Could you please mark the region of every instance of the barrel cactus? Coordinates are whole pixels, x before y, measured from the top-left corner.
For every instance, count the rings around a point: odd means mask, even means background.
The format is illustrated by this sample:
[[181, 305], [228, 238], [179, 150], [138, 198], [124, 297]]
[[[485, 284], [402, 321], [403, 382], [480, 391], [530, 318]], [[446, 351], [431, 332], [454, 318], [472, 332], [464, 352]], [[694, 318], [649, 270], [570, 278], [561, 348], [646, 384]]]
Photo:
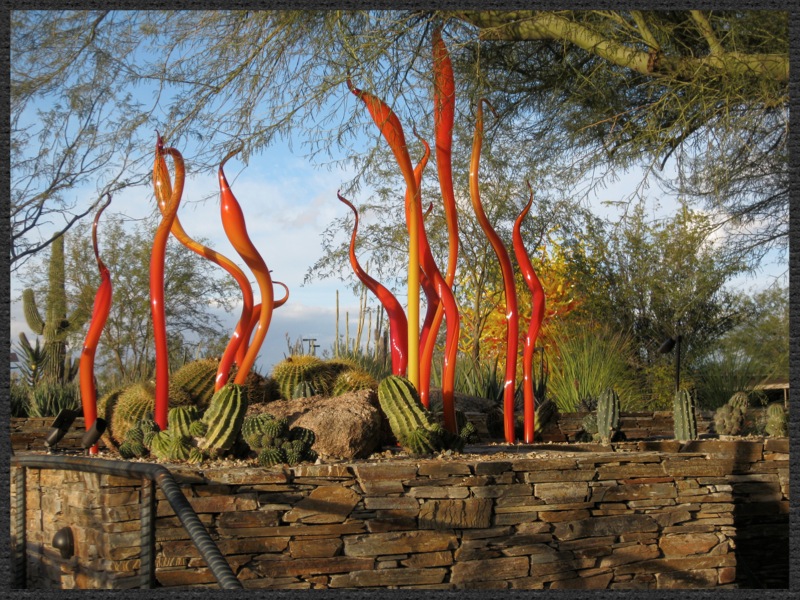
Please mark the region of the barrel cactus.
[[200, 414], [196, 407], [192, 406], [178, 406], [169, 410], [168, 415], [168, 429], [176, 432], [185, 437], [191, 437], [191, 423], [200, 419]]
[[208, 427], [204, 436], [198, 440], [197, 447], [202, 451], [214, 456], [218, 456], [232, 447], [241, 429], [247, 407], [246, 395], [240, 385], [228, 383], [213, 395], [208, 408], [200, 420]]
[[783, 406], [779, 403], [772, 403], [767, 406], [766, 413], [766, 433], [771, 437], [783, 437], [787, 436], [787, 417]]
[[271, 467], [279, 464], [283, 464], [286, 460], [285, 452], [280, 448], [270, 446], [263, 449], [259, 452], [257, 460], [258, 464], [264, 467]]
[[135, 384], [121, 392], [114, 406], [110, 423], [111, 435], [116, 444], [122, 444], [125, 440], [125, 436], [128, 430], [133, 427], [145, 416], [153, 413], [155, 404], [155, 387], [149, 383]]
[[295, 355], [287, 358], [276, 365], [273, 370], [272, 377], [277, 383], [282, 398], [291, 399], [298, 384], [304, 381], [309, 382], [314, 388], [317, 394], [328, 394], [331, 388], [338, 369], [333, 368], [317, 357], [310, 355]]
[[697, 439], [696, 404], [696, 397], [688, 390], [683, 389], [677, 392], [674, 397], [673, 406], [674, 431], [675, 439], [684, 441]]
[[309, 398], [317, 395], [317, 391], [314, 385], [311, 381], [303, 380], [297, 383], [292, 392], [291, 398], [295, 399], [298, 398]]
[[377, 382], [370, 374], [363, 370], [358, 368], [344, 370], [337, 375], [332, 387], [331, 396], [338, 396], [350, 392], [366, 389], [377, 389]]
[[197, 360], [187, 363], [170, 375], [169, 392], [170, 404], [174, 406], [192, 404], [202, 410], [208, 406], [213, 397], [219, 361], [209, 358]]
[[274, 421], [274, 417], [267, 413], [261, 413], [259, 414], [245, 417], [242, 426], [242, 437], [249, 447], [253, 450], [258, 450], [264, 447], [262, 441], [267, 430], [266, 425], [269, 421]]
[[745, 421], [745, 413], [736, 406], [727, 403], [715, 410], [714, 417], [714, 424], [715, 430], [718, 435], [741, 435]]

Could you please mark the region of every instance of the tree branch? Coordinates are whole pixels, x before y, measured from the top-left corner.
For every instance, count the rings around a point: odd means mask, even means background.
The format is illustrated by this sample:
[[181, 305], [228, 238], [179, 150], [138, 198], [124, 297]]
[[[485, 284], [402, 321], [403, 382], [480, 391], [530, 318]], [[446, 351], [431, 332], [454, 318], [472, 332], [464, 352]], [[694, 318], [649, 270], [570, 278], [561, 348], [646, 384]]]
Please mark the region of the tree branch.
[[593, 30], [556, 12], [538, 11], [463, 11], [455, 14], [458, 18], [479, 28], [479, 37], [484, 40], [552, 40], [570, 43], [609, 62], [647, 76], [670, 76], [690, 80], [697, 78], [697, 74], [706, 68], [734, 75], [747, 75], [758, 78], [770, 79], [781, 84], [789, 81], [789, 60], [787, 54], [724, 52], [704, 16], [700, 13], [691, 16], [700, 29], [699, 19], [708, 26], [704, 36], [712, 50], [709, 56], [699, 58], [682, 56], [668, 56], [637, 50]]

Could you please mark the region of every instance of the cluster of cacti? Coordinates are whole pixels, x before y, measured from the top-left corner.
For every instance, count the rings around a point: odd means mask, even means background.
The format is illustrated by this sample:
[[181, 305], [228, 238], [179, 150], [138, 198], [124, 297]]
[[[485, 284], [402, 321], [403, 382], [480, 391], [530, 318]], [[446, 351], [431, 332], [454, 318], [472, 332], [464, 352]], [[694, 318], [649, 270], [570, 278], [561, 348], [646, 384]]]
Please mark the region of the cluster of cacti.
[[294, 465], [304, 461], [316, 461], [317, 453], [312, 448], [316, 438], [314, 431], [301, 427], [289, 427], [289, 422], [287, 418], [276, 419], [268, 413], [261, 413], [246, 418], [242, 426], [242, 437], [249, 447], [258, 454], [257, 459], [261, 466], [270, 467], [279, 464], [285, 464]]
[[445, 450], [461, 451], [466, 441], [475, 434], [474, 426], [470, 423], [465, 425], [458, 435], [449, 432], [431, 418], [430, 414], [421, 403], [417, 390], [409, 380], [403, 377], [393, 375], [382, 380], [378, 387], [378, 397], [381, 408], [387, 418], [393, 433], [404, 450], [414, 455], [430, 454]]
[[335, 396], [363, 389], [376, 389], [377, 383], [373, 377], [359, 367], [355, 361], [339, 358], [326, 361], [312, 355], [293, 355], [278, 363], [273, 369], [272, 378], [277, 384], [280, 397], [287, 399], [307, 397], [316, 395]]
[[597, 428], [597, 435], [600, 442], [604, 444], [610, 443], [613, 437], [619, 428], [620, 410], [620, 400], [618, 395], [613, 389], [609, 388], [601, 393], [597, 400], [596, 418]]
[[689, 390], [683, 389], [675, 393], [673, 404], [674, 436], [676, 440], [684, 441], [697, 439], [696, 404], [696, 397]]
[[203, 413], [196, 406], [176, 406], [168, 412], [168, 428], [161, 432], [152, 418], [154, 396], [151, 387], [140, 385], [124, 390], [117, 400], [112, 419], [112, 435], [119, 444], [119, 452], [125, 458], [139, 457], [149, 453], [161, 460], [177, 462], [197, 462], [205, 458], [217, 458], [232, 448], [240, 432], [247, 407], [246, 394], [241, 385], [227, 384], [213, 395], [207, 409]]
[[42, 372], [44, 378], [55, 383], [66, 383], [74, 379], [78, 371], [78, 363], [65, 353], [67, 336], [82, 326], [88, 317], [86, 310], [79, 305], [68, 318], [66, 302], [64, 266], [64, 235], [54, 239], [51, 245], [51, 254], [49, 264], [48, 286], [45, 309], [45, 318], [43, 319], [37, 307], [33, 290], [28, 288], [23, 291], [23, 309], [27, 323], [35, 334], [44, 336], [44, 357]]
[[788, 435], [787, 418], [784, 408], [780, 403], [770, 403], [766, 409], [766, 423], [765, 432], [771, 437], [784, 437]]
[[731, 397], [727, 403], [715, 411], [714, 416], [715, 432], [720, 435], [740, 435], [744, 428], [746, 412], [749, 405], [749, 400], [748, 395], [744, 392], [737, 392]]

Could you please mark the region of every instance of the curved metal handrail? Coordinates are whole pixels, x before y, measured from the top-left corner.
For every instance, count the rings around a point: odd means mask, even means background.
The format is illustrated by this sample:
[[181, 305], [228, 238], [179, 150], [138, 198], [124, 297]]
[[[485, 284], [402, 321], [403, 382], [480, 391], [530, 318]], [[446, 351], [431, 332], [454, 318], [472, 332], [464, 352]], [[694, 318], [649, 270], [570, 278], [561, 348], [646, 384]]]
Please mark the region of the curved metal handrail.
[[[147, 479], [157, 484], [184, 527], [222, 589], [244, 589], [242, 585], [184, 495], [172, 474], [164, 466], [150, 463], [138, 463], [73, 456], [53, 455], [22, 455], [16, 454], [11, 457], [11, 467], [50, 469], [62, 469], [126, 477]], [[21, 522], [23, 529], [22, 536], [17, 530], [17, 540], [24, 539], [24, 517], [20, 521], [18, 513], [16, 521], [18, 528]], [[24, 502], [25, 489], [23, 480], [21, 490], [18, 484], [17, 495], [22, 497]], [[149, 568], [153, 570], [153, 560], [141, 562], [149, 562]], [[151, 572], [151, 582], [155, 578]]]

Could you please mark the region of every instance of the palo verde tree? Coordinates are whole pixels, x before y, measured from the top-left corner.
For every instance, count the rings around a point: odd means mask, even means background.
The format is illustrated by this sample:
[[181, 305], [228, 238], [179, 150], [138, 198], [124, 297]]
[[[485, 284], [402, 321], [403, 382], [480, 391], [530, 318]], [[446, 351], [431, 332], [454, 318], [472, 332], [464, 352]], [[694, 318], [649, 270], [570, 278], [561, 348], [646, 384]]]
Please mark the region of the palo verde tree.
[[[321, 161], [331, 154], [352, 157], [361, 176], [379, 167], [380, 141], [368, 118], [344, 89], [348, 75], [362, 88], [387, 100], [406, 123], [416, 122], [420, 131], [430, 131], [430, 33], [441, 25], [454, 60], [458, 94], [457, 121], [469, 121], [470, 109], [481, 95], [491, 98], [501, 116], [486, 133], [508, 142], [533, 165], [558, 167], [572, 181], [637, 165], [675, 168], [674, 181], [686, 198], [704, 202], [718, 224], [727, 223], [741, 233], [739, 249], [756, 262], [770, 247], [786, 248], [788, 229], [788, 12], [674, 10], [670, 11], [11, 11], [11, 163], [12, 267], [49, 242], [38, 230], [47, 215], [72, 207], [62, 230], [91, 209], [71, 191], [87, 181], [97, 181], [99, 190], [137, 183], [148, 170], [139, 137], [157, 125], [176, 147], [186, 148], [187, 163], [200, 168], [214, 164], [236, 145], [245, 161], [281, 136], [298, 136], [306, 151]], [[357, 134], [363, 133], [374, 143], [366, 148]]]

